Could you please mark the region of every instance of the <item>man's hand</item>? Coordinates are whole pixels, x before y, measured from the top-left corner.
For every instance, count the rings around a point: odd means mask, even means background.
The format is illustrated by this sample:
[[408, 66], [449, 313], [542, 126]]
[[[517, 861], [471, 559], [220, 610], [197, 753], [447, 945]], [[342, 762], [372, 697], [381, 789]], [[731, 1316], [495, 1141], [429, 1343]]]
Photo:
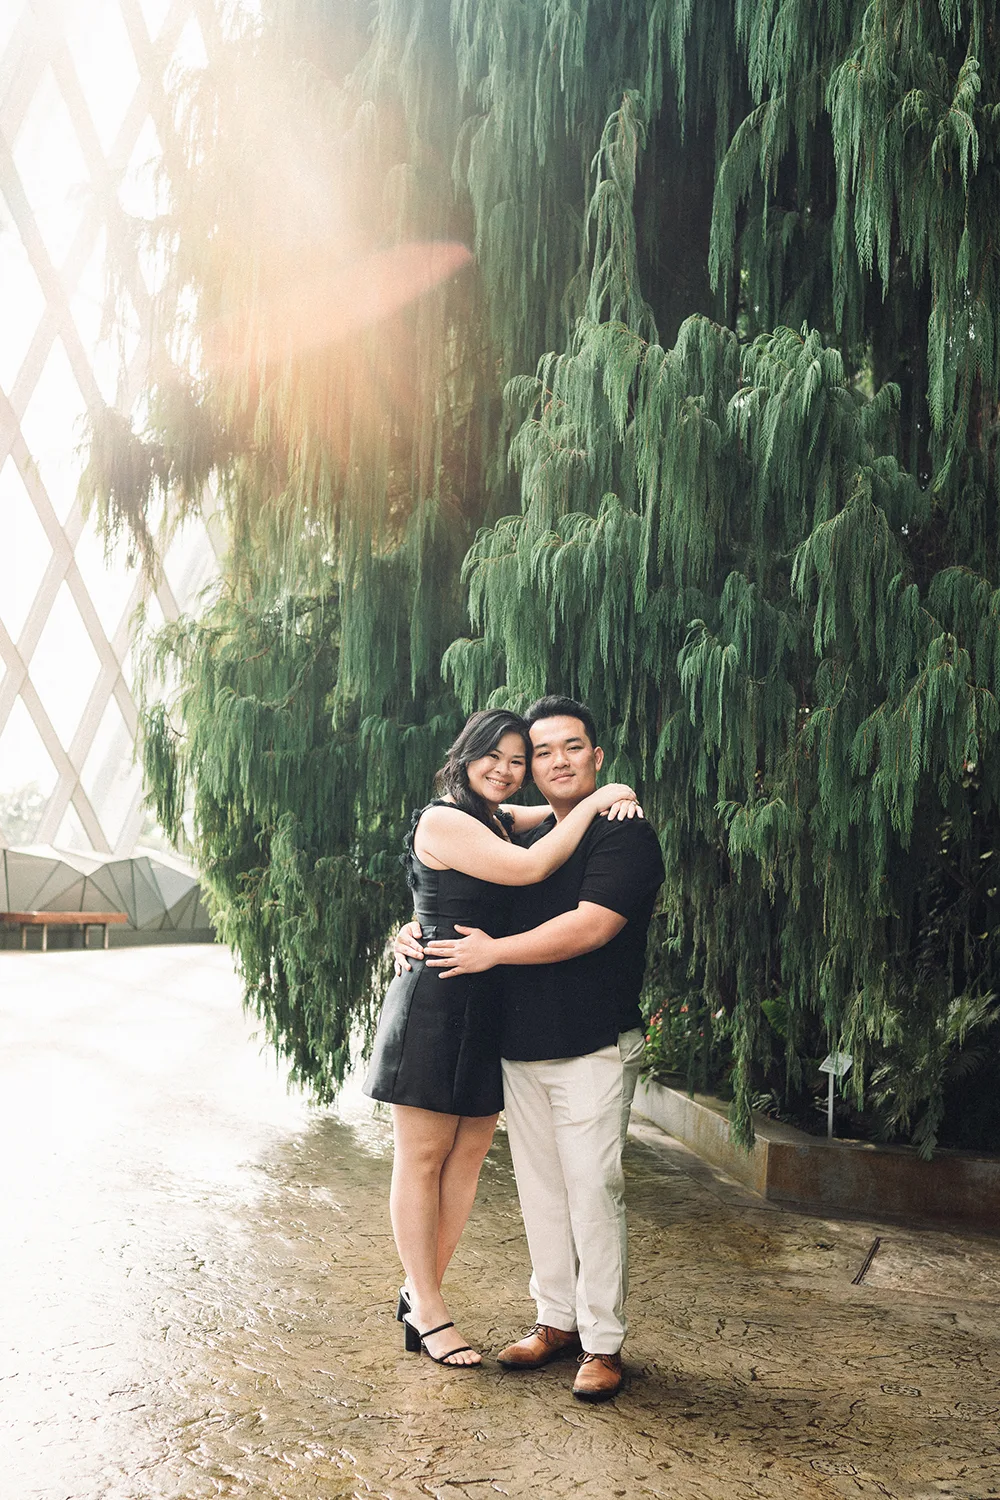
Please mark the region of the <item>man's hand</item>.
[[425, 951], [419, 942], [422, 934], [420, 925], [415, 919], [401, 928], [394, 941], [393, 950], [395, 975], [399, 977], [402, 973], [411, 971], [410, 959], [422, 959]]
[[492, 955], [496, 940], [482, 930], [455, 924], [455, 930], [466, 935], [461, 940], [433, 940], [427, 944], [427, 967], [441, 970], [440, 978], [486, 971], [494, 966], [497, 961]]

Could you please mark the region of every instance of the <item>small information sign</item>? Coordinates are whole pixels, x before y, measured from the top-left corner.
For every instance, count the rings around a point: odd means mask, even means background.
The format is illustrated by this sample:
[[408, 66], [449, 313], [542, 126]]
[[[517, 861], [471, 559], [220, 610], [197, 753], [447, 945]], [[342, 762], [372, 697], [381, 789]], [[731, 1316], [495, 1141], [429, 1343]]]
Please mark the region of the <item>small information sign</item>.
[[852, 1067], [853, 1058], [851, 1054], [846, 1052], [832, 1052], [819, 1065], [820, 1071], [828, 1074], [827, 1125], [827, 1136], [832, 1139], [834, 1132], [834, 1079], [842, 1079]]

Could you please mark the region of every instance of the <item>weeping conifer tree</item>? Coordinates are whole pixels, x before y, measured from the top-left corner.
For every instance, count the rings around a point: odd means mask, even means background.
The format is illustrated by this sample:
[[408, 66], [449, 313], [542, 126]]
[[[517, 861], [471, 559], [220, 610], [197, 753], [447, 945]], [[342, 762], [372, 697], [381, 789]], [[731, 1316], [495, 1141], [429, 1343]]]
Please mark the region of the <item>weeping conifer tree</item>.
[[[590, 211], [592, 269], [587, 304], [566, 347], [508, 388], [526, 416], [510, 447], [522, 488], [522, 511], [479, 536], [466, 561], [476, 638], [454, 644], [445, 662], [465, 703], [494, 690], [528, 696], [556, 680], [591, 700], [614, 729], [615, 774], [635, 774], [665, 838], [668, 874], [658, 979], [685, 1007], [702, 1062], [711, 1055], [713, 1020], [722, 1019], [734, 1057], [735, 1132], [747, 1140], [755, 1078], [779, 1046], [789, 1092], [800, 1085], [803, 1061], [832, 1045], [852, 1051], [856, 1099], [874, 1093], [884, 1131], [909, 1130], [924, 1153], [934, 1149], [951, 1083], [996, 1055], [988, 1036], [996, 1017], [997, 563], [996, 157], [998, 36], [989, 8], [873, 3], [832, 7], [758, 4], [671, 13], [687, 44], [673, 49], [662, 100], [647, 79], [662, 44], [652, 28], [603, 132]], [[701, 218], [710, 286], [696, 289], [676, 338], [648, 227], [681, 185], [660, 168], [658, 206], [648, 203], [658, 163], [714, 140], [713, 201]], [[699, 27], [718, 40], [719, 87], [703, 88]]]
[[[168, 826], [192, 787], [195, 833], [223, 927], [241, 952], [250, 992], [303, 1077], [328, 1094], [340, 1074], [350, 1016], [365, 1017], [383, 935], [406, 906], [391, 866], [406, 808], [419, 803], [457, 711], [561, 689], [588, 698], [607, 729], [614, 774], [634, 778], [663, 837], [668, 873], [651, 972], [656, 1004], [688, 1005], [695, 1075], [721, 1030], [732, 1053], [735, 1131], [748, 1139], [752, 1095], [779, 1062], [789, 1094], [829, 1045], [852, 1051], [854, 1093], [877, 1101], [881, 1127], [932, 1151], [963, 1071], [995, 1069], [998, 622], [996, 429], [1000, 379], [996, 334], [1000, 36], [990, 6], [910, 0], [723, 0], [510, 6], [503, 0], [358, 4], [353, 55], [341, 7], [277, 6], [225, 62], [231, 92], [209, 75], [190, 98], [170, 160], [175, 307], [194, 307], [200, 379], [157, 379], [149, 432], [96, 442], [92, 485], [108, 516], [143, 534], [156, 491], [186, 496], [216, 483], [234, 540], [219, 596], [203, 618], [161, 636], [157, 655], [180, 671], [177, 700], [148, 717], [147, 772]], [[335, 202], [352, 228], [347, 265], [415, 243], [467, 241], [476, 264], [394, 314], [345, 334], [322, 323], [331, 225], [310, 219]], [[246, 101], [261, 88], [277, 107], [255, 138]], [[283, 166], [307, 144], [305, 188]], [[460, 621], [462, 556], [472, 636]], [[273, 79], [296, 97], [284, 112]]]
[[[368, 1029], [386, 974], [385, 937], [407, 907], [399, 854], [410, 810], [424, 801], [462, 713], [439, 673], [442, 651], [463, 624], [460, 562], [479, 525], [503, 507], [500, 493], [488, 500], [482, 471], [496, 462], [501, 403], [479, 283], [467, 273], [468, 210], [453, 191], [450, 163], [460, 119], [446, 16], [401, 14], [369, 49], [369, 5], [298, 6], [282, 2], [224, 43], [209, 68], [179, 89], [173, 119], [161, 121], [170, 211], [154, 232], [170, 271], [157, 311], [165, 337], [150, 379], [147, 422], [138, 434], [112, 412], [94, 431], [86, 484], [110, 533], [123, 527], [155, 568], [155, 534], [210, 496], [224, 524], [229, 548], [218, 584], [201, 612], [163, 628], [148, 644], [144, 768], [163, 828], [176, 839], [185, 819], [221, 935], [238, 954], [249, 997], [297, 1079], [328, 1100], [344, 1075], [353, 1027]], [[427, 93], [408, 97], [407, 66]]]

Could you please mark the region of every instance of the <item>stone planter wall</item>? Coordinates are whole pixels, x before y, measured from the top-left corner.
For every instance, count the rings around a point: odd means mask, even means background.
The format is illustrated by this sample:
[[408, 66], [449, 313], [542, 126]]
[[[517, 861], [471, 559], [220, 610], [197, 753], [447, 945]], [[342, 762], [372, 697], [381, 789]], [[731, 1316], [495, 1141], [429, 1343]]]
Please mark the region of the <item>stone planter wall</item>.
[[823, 1209], [839, 1209], [875, 1216], [900, 1216], [950, 1220], [1000, 1230], [1000, 1157], [941, 1150], [930, 1163], [921, 1160], [911, 1148], [815, 1137], [758, 1115], [754, 1117], [757, 1140], [749, 1153], [731, 1143], [726, 1104], [706, 1096], [690, 1097], [684, 1092], [644, 1079], [637, 1090], [634, 1108], [717, 1167], [768, 1200]]

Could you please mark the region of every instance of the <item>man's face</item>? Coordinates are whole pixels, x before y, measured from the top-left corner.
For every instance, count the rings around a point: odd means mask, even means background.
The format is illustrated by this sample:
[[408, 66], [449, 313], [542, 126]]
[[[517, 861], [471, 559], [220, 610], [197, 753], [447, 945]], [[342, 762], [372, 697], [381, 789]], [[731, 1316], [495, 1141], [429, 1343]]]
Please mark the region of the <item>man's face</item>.
[[532, 776], [540, 792], [553, 806], [574, 805], [596, 789], [598, 772], [603, 762], [603, 750], [592, 745], [582, 721], [572, 716], [554, 716], [534, 722], [529, 731], [533, 749], [531, 770]]

